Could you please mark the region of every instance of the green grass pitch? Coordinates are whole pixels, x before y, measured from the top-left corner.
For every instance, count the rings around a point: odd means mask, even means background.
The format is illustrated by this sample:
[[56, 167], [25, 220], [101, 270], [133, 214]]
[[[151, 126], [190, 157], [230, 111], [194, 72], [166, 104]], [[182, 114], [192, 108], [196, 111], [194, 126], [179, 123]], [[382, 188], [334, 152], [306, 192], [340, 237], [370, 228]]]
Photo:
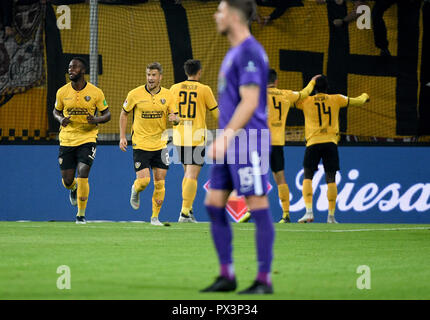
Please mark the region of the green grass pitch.
[[[200, 294], [199, 290], [210, 284], [219, 271], [208, 223], [190, 224], [172, 223], [171, 227], [156, 227], [146, 223], [88, 223], [84, 225], [77, 225], [73, 222], [0, 222], [0, 299], [130, 299], [173, 300], [238, 300], [251, 298], [233, 293]], [[321, 224], [294, 224], [275, 225], [276, 235], [274, 248], [273, 277], [275, 295], [252, 296], [252, 299], [286, 300], [297, 299], [430, 299], [430, 225], [344, 224], [333, 225]], [[234, 235], [234, 258], [239, 290], [246, 288], [254, 279], [257, 267], [254, 237], [255, 227], [253, 223], [243, 224], [232, 224]], [[57, 280], [62, 274], [57, 273], [57, 268], [63, 264], [70, 268], [71, 289], [57, 289]], [[361, 264], [370, 267], [370, 289], [357, 289], [357, 280], [362, 274], [356, 271]]]

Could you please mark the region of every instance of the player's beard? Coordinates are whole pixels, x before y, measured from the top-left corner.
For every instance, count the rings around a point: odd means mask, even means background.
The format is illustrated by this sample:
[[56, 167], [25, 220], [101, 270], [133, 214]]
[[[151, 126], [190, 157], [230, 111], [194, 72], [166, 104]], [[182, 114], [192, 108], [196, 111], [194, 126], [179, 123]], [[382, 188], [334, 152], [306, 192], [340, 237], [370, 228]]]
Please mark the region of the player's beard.
[[153, 82], [152, 84], [148, 82], [148, 88], [149, 90], [153, 90], [157, 88], [158, 86], [159, 88], [160, 81], [156, 82]]
[[81, 80], [82, 76], [83, 76], [82, 74], [72, 75], [69, 74], [69, 79], [74, 82], [79, 82], [77, 81]]

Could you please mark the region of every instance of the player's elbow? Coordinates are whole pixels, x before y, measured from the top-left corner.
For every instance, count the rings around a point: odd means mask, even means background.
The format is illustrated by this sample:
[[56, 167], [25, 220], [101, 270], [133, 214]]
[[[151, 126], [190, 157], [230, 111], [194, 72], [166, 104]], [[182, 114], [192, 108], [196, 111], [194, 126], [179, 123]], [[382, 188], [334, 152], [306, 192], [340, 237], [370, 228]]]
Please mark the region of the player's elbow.
[[105, 116], [106, 122], [110, 121], [111, 119], [111, 115], [110, 111], [107, 111], [106, 115]]

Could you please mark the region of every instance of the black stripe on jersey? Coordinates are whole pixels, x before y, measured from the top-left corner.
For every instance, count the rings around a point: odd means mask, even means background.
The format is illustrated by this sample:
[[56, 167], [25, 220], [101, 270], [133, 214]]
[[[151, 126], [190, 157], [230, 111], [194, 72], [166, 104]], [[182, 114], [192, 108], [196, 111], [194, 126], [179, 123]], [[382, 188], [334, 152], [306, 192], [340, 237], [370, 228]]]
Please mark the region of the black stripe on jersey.
[[208, 110], [211, 111], [212, 111], [218, 108], [218, 106], [216, 106], [214, 107]]

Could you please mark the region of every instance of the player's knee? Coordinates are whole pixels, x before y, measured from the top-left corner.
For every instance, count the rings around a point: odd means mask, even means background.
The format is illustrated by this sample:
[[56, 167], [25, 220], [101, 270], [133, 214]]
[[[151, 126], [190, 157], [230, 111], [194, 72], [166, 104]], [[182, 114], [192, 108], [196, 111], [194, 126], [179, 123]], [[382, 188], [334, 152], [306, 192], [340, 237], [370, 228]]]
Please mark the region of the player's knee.
[[67, 188], [71, 186], [72, 186], [72, 185], [74, 181], [74, 177], [67, 177], [69, 178], [65, 178], [61, 179], [63, 180], [63, 185]]
[[138, 191], [138, 192], [143, 190], [149, 185], [150, 181], [150, 177], [147, 177], [143, 178], [139, 178], [135, 180], [135, 190]]
[[157, 190], [161, 190], [165, 188], [165, 180], [156, 180], [158, 181], [154, 181], [154, 189]]

